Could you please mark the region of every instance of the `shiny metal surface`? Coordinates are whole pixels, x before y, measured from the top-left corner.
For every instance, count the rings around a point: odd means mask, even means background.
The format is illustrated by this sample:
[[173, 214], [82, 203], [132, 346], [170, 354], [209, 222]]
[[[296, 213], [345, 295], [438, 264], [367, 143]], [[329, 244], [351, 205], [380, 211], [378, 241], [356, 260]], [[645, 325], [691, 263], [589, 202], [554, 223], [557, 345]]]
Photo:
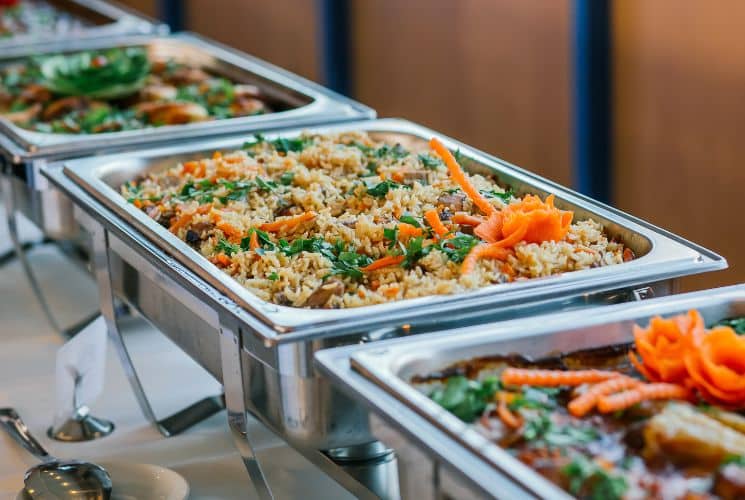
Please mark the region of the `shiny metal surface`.
[[[621, 240], [640, 257], [625, 264], [578, 271], [552, 277], [495, 285], [452, 296], [432, 296], [348, 309], [318, 310], [281, 306], [263, 301], [211, 264], [194, 250], [126, 201], [116, 190], [122, 183], [134, 177], [171, 166], [177, 162], [209, 155], [213, 151], [239, 148], [245, 138], [239, 137], [192, 144], [187, 147], [164, 147], [145, 152], [65, 162], [65, 174], [134, 227], [139, 235], [153, 242], [167, 255], [170, 267], [187, 267], [263, 324], [257, 333], [263, 343], [270, 345], [288, 343], [350, 333], [368, 333], [379, 328], [408, 326], [415, 329], [443, 329], [445, 318], [456, 316], [458, 321], [466, 320], [470, 315], [477, 319], [485, 311], [497, 311], [506, 306], [579, 292], [628, 288], [725, 267], [725, 260], [714, 253], [622, 212], [589, 199], [551, 182], [450, 139], [444, 139], [450, 149], [458, 148], [467, 160], [466, 169], [477, 172], [490, 172], [519, 193], [556, 194], [558, 207], [574, 210], [577, 218], [592, 217], [603, 224], [610, 235]], [[389, 119], [319, 127], [312, 129], [319, 132], [350, 130], [367, 130], [373, 137], [413, 146], [421, 145], [431, 137], [440, 134], [409, 122]], [[282, 136], [289, 137], [301, 133], [301, 129], [283, 130]]]
[[539, 358], [550, 354], [633, 341], [633, 324], [646, 324], [652, 316], [680, 314], [694, 308], [701, 312], [706, 324], [728, 317], [745, 315], [745, 285], [728, 287], [573, 312], [567, 312], [476, 327], [471, 327], [404, 339], [396, 339], [367, 346], [348, 346], [316, 353], [318, 367], [349, 395], [364, 403], [396, 430], [406, 435], [485, 494], [496, 498], [518, 498], [506, 494], [510, 488], [520, 488], [526, 495], [541, 498], [568, 498], [567, 494], [432, 401], [407, 382], [415, 374], [425, 374], [445, 367], [459, 360], [495, 354], [517, 353]]
[[62, 461], [50, 455], [30, 433], [25, 424], [15, 410], [11, 408], [1, 408], [0, 413], [0, 426], [15, 440], [42, 462], [27, 471], [24, 478], [25, 487], [23, 492], [32, 499], [63, 498], [74, 500], [108, 500], [111, 494], [112, 486], [111, 478], [106, 470], [99, 466], [91, 463], [79, 461]]
[[38, 53], [51, 46], [58, 49], [71, 42], [71, 37], [78, 41], [129, 34], [133, 35], [160, 34], [168, 34], [168, 27], [157, 21], [111, 2], [106, 2], [99, 0], [46, 0], [55, 8], [88, 22], [90, 26], [76, 31], [73, 37], [70, 33], [41, 35], [25, 34], [0, 39], [0, 54], [21, 53]]

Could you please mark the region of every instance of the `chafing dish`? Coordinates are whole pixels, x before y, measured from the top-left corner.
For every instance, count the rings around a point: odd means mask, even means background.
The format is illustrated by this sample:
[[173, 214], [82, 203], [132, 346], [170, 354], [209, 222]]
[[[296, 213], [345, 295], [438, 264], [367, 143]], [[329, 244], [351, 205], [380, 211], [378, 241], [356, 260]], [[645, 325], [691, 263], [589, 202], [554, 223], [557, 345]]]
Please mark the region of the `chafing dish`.
[[59, 49], [61, 45], [70, 44], [73, 38], [76, 41], [130, 34], [164, 34], [168, 33], [168, 27], [158, 22], [133, 11], [113, 3], [96, 0], [45, 0], [50, 7], [69, 16], [74, 20], [82, 23], [82, 27], [76, 28], [74, 32], [44, 33], [25, 33], [0, 39], [0, 52], [4, 56], [10, 53], [37, 53], [42, 50], [44, 44], [54, 44], [53, 49]]
[[[171, 57], [179, 61], [191, 63], [238, 82], [257, 85], [279, 111], [270, 114], [137, 130], [85, 135], [42, 133], [22, 128], [0, 118], [0, 149], [4, 157], [4, 170], [12, 179], [12, 186], [16, 191], [17, 209], [26, 215], [51, 237], [62, 238], [72, 237], [77, 229], [71, 218], [71, 206], [59, 193], [49, 192], [46, 181], [37, 173], [40, 167], [53, 161], [144, 148], [160, 143], [190, 140], [229, 133], [272, 130], [279, 127], [300, 126], [372, 117], [375, 113], [368, 108], [258, 59], [225, 47], [189, 33], [163, 37], [117, 38], [112, 40], [94, 41], [65, 48], [64, 52], [121, 46], [143, 46], [159, 57]], [[0, 66], [24, 61], [22, 56], [0, 57]]]
[[432, 459], [442, 463], [461, 480], [481, 494], [497, 498], [570, 498], [566, 493], [442, 408], [412, 386], [409, 381], [413, 375], [432, 373], [460, 360], [492, 355], [517, 353], [539, 358], [557, 353], [631, 342], [633, 338], [632, 328], [634, 324], [646, 324], [652, 316], [680, 314], [695, 308], [701, 312], [706, 324], [745, 314], [745, 285], [734, 286], [631, 303], [447, 331], [423, 337], [391, 340], [368, 346], [351, 346], [323, 351], [316, 354], [317, 363], [322, 372], [328, 375], [338, 387], [357, 400], [362, 401], [394, 429], [425, 450]]
[[[242, 146], [246, 136], [164, 147], [144, 152], [71, 161], [45, 168], [43, 174], [75, 201], [78, 217], [91, 232], [106, 236], [94, 236], [94, 253], [98, 257], [96, 267], [104, 302], [108, 287], [142, 313], [218, 379], [222, 379], [228, 395], [231, 390], [241, 393], [241, 404], [300, 451], [326, 450], [325, 457], [337, 457], [337, 450], [373, 442], [368, 412], [329, 384], [313, 367], [313, 353], [325, 348], [444, 329], [450, 327], [527, 316], [558, 309], [622, 301], [650, 294], [667, 295], [674, 290], [676, 277], [726, 267], [726, 262], [718, 255], [653, 226], [453, 140], [443, 139], [448, 147], [462, 151], [467, 170], [494, 172], [502, 183], [521, 193], [556, 194], [558, 207], [573, 209], [580, 218], [592, 215], [640, 257], [629, 263], [518, 283], [498, 285], [456, 296], [434, 296], [344, 310], [312, 310], [278, 306], [258, 299], [120, 196], [117, 190], [119, 184], [137, 175], [183, 161]], [[366, 130], [375, 138], [412, 145], [440, 134], [402, 120], [375, 120], [312, 128], [321, 133], [354, 130]], [[233, 355], [233, 369], [226, 370], [226, 355], [237, 345], [240, 349], [240, 370], [235, 369], [237, 355]], [[280, 136], [288, 138], [298, 135], [302, 129], [283, 130]], [[225, 380], [226, 373], [234, 379], [240, 372], [241, 382]], [[270, 132], [268, 140], [279, 136]]]

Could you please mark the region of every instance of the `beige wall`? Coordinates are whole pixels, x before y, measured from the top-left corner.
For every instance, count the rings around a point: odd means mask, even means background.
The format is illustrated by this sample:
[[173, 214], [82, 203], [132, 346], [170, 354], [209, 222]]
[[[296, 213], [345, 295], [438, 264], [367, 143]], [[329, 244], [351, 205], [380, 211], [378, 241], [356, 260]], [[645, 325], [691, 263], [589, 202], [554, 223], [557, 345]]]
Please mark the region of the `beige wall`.
[[731, 270], [686, 280], [686, 288], [708, 287], [745, 281], [745, 223], [742, 206], [745, 177], [745, 141], [742, 136], [745, 125], [745, 43], [742, 21], [745, 17], [745, 3], [738, 0], [723, 0], [714, 3], [691, 0], [630, 0], [615, 2], [615, 131], [615, 195], [618, 206], [724, 254], [730, 260]]

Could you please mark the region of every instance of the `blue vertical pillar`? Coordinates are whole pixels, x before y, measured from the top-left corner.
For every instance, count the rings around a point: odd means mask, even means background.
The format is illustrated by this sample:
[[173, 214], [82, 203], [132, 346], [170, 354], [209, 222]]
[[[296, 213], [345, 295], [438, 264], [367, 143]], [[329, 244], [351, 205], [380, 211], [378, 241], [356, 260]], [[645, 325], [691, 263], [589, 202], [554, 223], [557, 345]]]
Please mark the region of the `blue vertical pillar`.
[[172, 32], [175, 32], [183, 30], [185, 25], [185, 14], [182, 0], [158, 0], [157, 8], [158, 12], [158, 17], [169, 26]]
[[320, 33], [320, 41], [319, 45], [320, 55], [321, 75], [324, 85], [341, 94], [350, 95], [352, 90], [351, 80], [350, 29], [350, 9], [349, 0], [317, 0], [317, 5]]
[[585, 194], [604, 202], [611, 202], [612, 162], [612, 120], [611, 93], [612, 89], [611, 58], [611, 0], [575, 0], [574, 5], [574, 169], [574, 180], [575, 188]]

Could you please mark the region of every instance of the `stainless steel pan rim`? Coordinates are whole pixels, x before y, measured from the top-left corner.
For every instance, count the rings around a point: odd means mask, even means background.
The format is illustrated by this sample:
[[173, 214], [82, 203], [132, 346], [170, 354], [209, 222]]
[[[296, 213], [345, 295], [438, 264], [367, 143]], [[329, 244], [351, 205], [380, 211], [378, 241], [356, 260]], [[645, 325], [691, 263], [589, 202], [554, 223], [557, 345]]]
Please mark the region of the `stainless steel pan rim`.
[[[727, 262], [718, 255], [638, 219], [584, 197], [558, 185], [448, 138], [444, 138], [445, 145], [453, 149], [459, 148], [464, 156], [489, 166], [500, 176], [507, 176], [518, 180], [538, 191], [556, 193], [559, 203], [576, 205], [595, 215], [628, 229], [648, 242], [651, 247], [646, 255], [627, 263], [516, 283], [496, 285], [460, 295], [426, 297], [340, 310], [315, 310], [281, 306], [261, 300], [227, 275], [215, 272], [214, 266], [183, 242], [131, 205], [101, 178], [127, 164], [157, 160], [179, 155], [202, 153], [240, 147], [246, 137], [234, 137], [178, 147], [174, 146], [124, 155], [78, 160], [65, 163], [65, 173], [97, 199], [133, 225], [143, 234], [182, 265], [188, 267], [262, 322], [261, 331], [268, 343], [279, 343], [350, 328], [362, 329], [376, 326], [383, 314], [387, 320], [407, 321], [470, 307], [494, 307], [505, 301], [535, 300], [537, 296], [550, 297], [583, 290], [604, 289], [658, 281], [693, 273], [724, 268]], [[314, 132], [332, 132], [346, 130], [364, 130], [372, 133], [390, 131], [425, 138], [442, 135], [404, 120], [386, 119], [313, 127]], [[299, 134], [303, 129], [284, 130], [281, 135], [287, 137]], [[281, 134], [268, 134], [269, 139]]]
[[[118, 148], [140, 146], [144, 144], [164, 143], [224, 134], [291, 126], [365, 118], [374, 116], [374, 112], [369, 108], [271, 64], [191, 33], [180, 33], [166, 37], [122, 37], [111, 39], [90, 41], [63, 47], [60, 51], [67, 52], [121, 46], [134, 46], [141, 45], [176, 49], [181, 47], [234, 73], [239, 73], [265, 83], [266, 91], [283, 94], [278, 98], [292, 105], [292, 109], [256, 116], [234, 118], [182, 125], [167, 126], [137, 130], [85, 135], [43, 133], [27, 130], [0, 118], [0, 136], [6, 136], [3, 146], [14, 163], [44, 159], [48, 161], [110, 152]], [[0, 64], [22, 59], [27, 55], [15, 56], [0, 56]]]
[[[564, 345], [564, 351], [633, 341], [631, 325], [657, 315], [677, 314], [695, 308], [703, 310], [706, 321], [710, 322], [732, 312], [727, 305], [739, 303], [739, 313], [745, 313], [745, 285], [736, 285], [639, 302], [608, 306], [580, 311], [550, 314], [533, 318], [432, 333], [425, 338], [417, 337], [388, 340], [374, 345], [342, 347], [316, 352], [316, 366], [344, 391], [371, 407], [395, 427], [400, 428], [429, 448], [428, 427], [432, 426], [458, 443], [459, 447], [438, 456], [489, 493], [497, 491], [482, 482], [490, 480], [482, 474], [476, 482], [469, 470], [469, 462], [489, 463], [497, 473], [506, 475], [541, 498], [567, 498], [566, 493], [438, 405], [408, 383], [411, 376], [424, 370], [441, 368], [459, 360], [497, 353], [504, 354], [526, 352], [515, 345], [531, 346], [529, 354], [538, 356], [551, 354], [563, 335], [583, 335], [582, 345]], [[590, 328], [602, 328], [603, 337], [592, 337]]]
[[[167, 34], [169, 30], [167, 26], [142, 14], [111, 2], [106, 2], [99, 0], [66, 0], [62, 3], [74, 4], [78, 8], [87, 11], [92, 15], [97, 15], [108, 18], [110, 22], [85, 28], [75, 33], [75, 43], [85, 40], [129, 34], [133, 35], [162, 34]], [[26, 34], [18, 34], [6, 40], [0, 40], [0, 48], [3, 52], [3, 56], [14, 54], [24, 54], [37, 53], [48, 48], [60, 48], [72, 42], [66, 34], [36, 35]], [[53, 0], [48, 1], [54, 6], [58, 3]]]

